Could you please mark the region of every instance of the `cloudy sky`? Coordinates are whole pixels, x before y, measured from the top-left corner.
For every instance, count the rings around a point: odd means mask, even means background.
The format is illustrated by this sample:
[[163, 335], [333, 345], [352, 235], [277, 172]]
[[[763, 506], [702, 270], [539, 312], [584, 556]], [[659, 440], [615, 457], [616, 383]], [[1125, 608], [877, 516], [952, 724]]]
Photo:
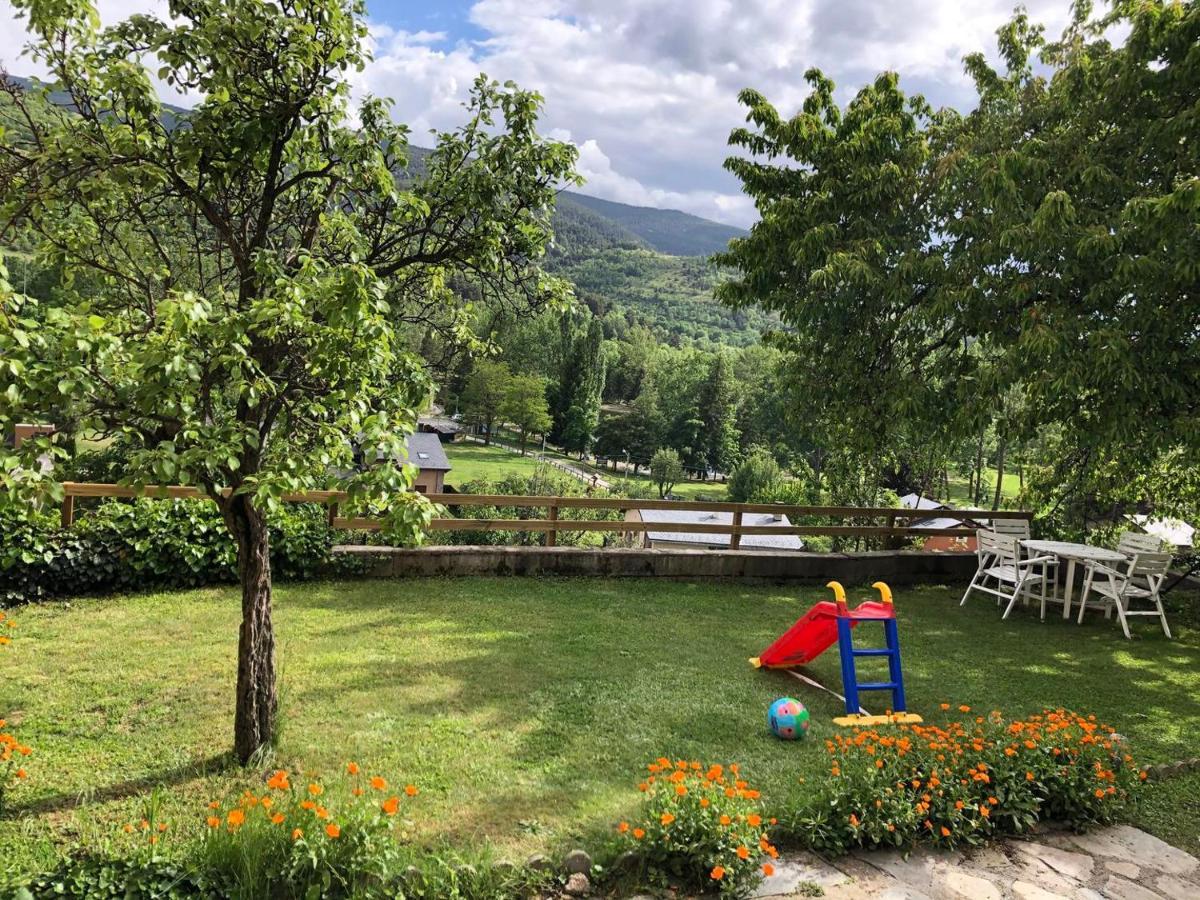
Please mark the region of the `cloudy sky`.
[[[735, 96], [742, 87], [753, 86], [790, 114], [804, 97], [803, 71], [817, 65], [836, 80], [843, 102], [882, 69], [897, 70], [909, 91], [921, 91], [935, 104], [969, 105], [972, 94], [962, 72], [961, 57], [979, 48], [994, 56], [994, 33], [1018, 0], [440, 0], [367, 0], [374, 41], [374, 62], [358, 78], [357, 90], [393, 97], [396, 118], [410, 123], [417, 144], [430, 129], [450, 127], [462, 120], [461, 102], [478, 72], [538, 90], [545, 98], [544, 131], [578, 145], [586, 193], [622, 202], [678, 209], [741, 226], [753, 220], [753, 206], [722, 168], [726, 137], [744, 118]], [[8, 0], [0, 0], [0, 65], [17, 74], [38, 74], [20, 54], [26, 36]], [[1024, 0], [1032, 16], [1056, 35], [1067, 19], [1068, 0]], [[160, 0], [99, 0], [100, 15], [106, 24], [134, 11], [166, 8]]]

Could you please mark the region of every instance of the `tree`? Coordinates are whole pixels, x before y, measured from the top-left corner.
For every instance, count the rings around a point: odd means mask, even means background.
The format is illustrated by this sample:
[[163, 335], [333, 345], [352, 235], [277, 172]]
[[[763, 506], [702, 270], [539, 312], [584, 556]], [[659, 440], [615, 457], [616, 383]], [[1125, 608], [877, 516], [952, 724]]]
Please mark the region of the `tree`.
[[682, 463], [678, 452], [670, 448], [662, 448], [655, 452], [649, 464], [651, 478], [657, 485], [660, 498], [666, 498], [676, 483], [683, 478], [684, 473]]
[[506, 363], [490, 360], [480, 360], [476, 364], [465, 385], [461, 399], [464, 414], [469, 421], [484, 428], [485, 445], [490, 445], [491, 440], [498, 417], [513, 376]]
[[[10, 503], [61, 497], [61, 487], [33, 461], [42, 452], [61, 459], [79, 436], [112, 438], [128, 449], [131, 481], [197, 484], [218, 506], [237, 547], [242, 603], [234, 729], [234, 754], [245, 763], [271, 740], [277, 703], [267, 517], [286, 492], [329, 486], [331, 471], [351, 469], [353, 441], [396, 460], [429, 388], [421, 360], [406, 349], [411, 328], [462, 306], [448, 284], [469, 282], [481, 296], [508, 296], [536, 306], [565, 299], [566, 287], [542, 274], [536, 264], [550, 237], [547, 221], [556, 188], [572, 177], [573, 149], [535, 134], [539, 96], [480, 78], [474, 85], [464, 128], [440, 134], [420, 173], [406, 172], [406, 129], [389, 121], [385, 102], [368, 98], [350, 126], [347, 73], [364, 65], [367, 29], [360, 0], [198, 0], [172, 4], [170, 21], [143, 14], [101, 30], [92, 4], [16, 1], [32, 32], [33, 57], [46, 66], [70, 103], [55, 107], [46, 89], [27, 92], [6, 77], [0, 85], [8, 100], [0, 116], [24, 124], [0, 137], [0, 224], [35, 236], [39, 255], [67, 273], [54, 302], [37, 303], [0, 279], [0, 424], [52, 420], [58, 433], [4, 452], [0, 491]], [[388, 462], [359, 473], [346, 483], [354, 504], [381, 503], [392, 529], [417, 539], [432, 507], [408, 489], [414, 470]], [[165, 112], [141, 61], [156, 65], [167, 84], [205, 98], [180, 119]], [[87, 293], [72, 288], [76, 271], [96, 275]]]
[[707, 376], [701, 386], [699, 401], [699, 416], [703, 426], [700, 436], [700, 446], [703, 459], [707, 467], [717, 471], [728, 472], [735, 463], [738, 455], [738, 440], [735, 385], [730, 361], [726, 352], [720, 351], [715, 355], [709, 367]]
[[729, 498], [736, 502], [762, 502], [762, 498], [770, 493], [782, 478], [781, 470], [771, 453], [764, 448], [755, 447], [733, 471], [729, 478], [728, 489]]
[[521, 434], [520, 447], [523, 456], [526, 452], [528, 436], [533, 433], [545, 433], [551, 426], [552, 422], [546, 397], [546, 379], [531, 375], [519, 375], [511, 378], [499, 413], [501, 418], [517, 427]]
[[605, 379], [605, 359], [603, 351], [603, 326], [598, 318], [590, 316], [585, 327], [579, 329], [572, 316], [563, 315], [561, 326], [561, 365], [552, 393], [550, 406], [554, 424], [551, 437], [561, 443], [565, 450], [586, 453], [595, 437]]
[[[738, 307], [757, 304], [779, 315], [788, 329], [775, 342], [789, 351], [803, 396], [821, 396], [820, 423], [831, 433], [841, 422], [844, 445], [865, 456], [886, 448], [895, 422], [910, 422], [942, 446], [986, 431], [1005, 392], [1019, 388], [1027, 399], [1023, 416], [1005, 423], [1005, 441], [1024, 443], [1058, 422], [1068, 426], [1061, 490], [1082, 490], [1114, 460], [1131, 473], [1152, 467], [1161, 456], [1180, 450], [1190, 466], [1200, 463], [1200, 261], [1200, 145], [1193, 139], [1195, 86], [1200, 80], [1200, 5], [1116, 0], [1109, 13], [1091, 21], [1092, 4], [1081, 3], [1061, 40], [1049, 44], [1023, 13], [999, 31], [1000, 71], [977, 53], [966, 60], [980, 103], [969, 115], [931, 110], [920, 97], [905, 98], [894, 75], [882, 75], [841, 110], [833, 101], [833, 84], [815, 69], [807, 75], [814, 89], [795, 118], [785, 119], [759, 94], [742, 92], [752, 125], [732, 132], [731, 143], [749, 153], [727, 161], [759, 208], [760, 221], [717, 260], [741, 273], [720, 288], [722, 298]], [[1104, 34], [1127, 28], [1125, 42], [1114, 45]]]

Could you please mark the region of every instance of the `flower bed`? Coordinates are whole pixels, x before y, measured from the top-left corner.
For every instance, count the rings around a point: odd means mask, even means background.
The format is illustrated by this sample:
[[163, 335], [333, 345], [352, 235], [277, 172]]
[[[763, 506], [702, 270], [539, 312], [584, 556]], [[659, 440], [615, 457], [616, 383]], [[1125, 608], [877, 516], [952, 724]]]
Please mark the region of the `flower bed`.
[[815, 791], [812, 802], [780, 816], [784, 834], [819, 852], [839, 854], [856, 847], [899, 847], [925, 841], [943, 847], [980, 843], [995, 835], [1026, 833], [1037, 821], [1058, 820], [1080, 829], [1117, 820], [1130, 803], [1134, 789], [1145, 778], [1110, 727], [1095, 718], [1057, 709], [1020, 719], [1007, 720], [999, 711], [972, 716], [969, 706], [958, 707], [965, 718], [942, 725], [904, 725], [881, 729], [858, 729], [825, 742], [830, 764], [830, 779]]

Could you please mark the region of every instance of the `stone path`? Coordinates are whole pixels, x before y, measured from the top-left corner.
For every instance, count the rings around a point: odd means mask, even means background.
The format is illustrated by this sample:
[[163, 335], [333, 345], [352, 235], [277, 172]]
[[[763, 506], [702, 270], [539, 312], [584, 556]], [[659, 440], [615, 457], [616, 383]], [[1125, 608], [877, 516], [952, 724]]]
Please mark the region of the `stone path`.
[[1200, 897], [1200, 860], [1144, 832], [1128, 826], [1116, 826], [1081, 835], [1047, 828], [1023, 840], [1011, 839], [982, 849], [960, 852], [915, 851], [906, 858], [897, 852], [859, 852], [829, 863], [809, 854], [781, 858], [774, 873], [753, 896], [760, 898], [793, 898], [823, 896], [832, 900], [1078, 900], [1187, 900]]

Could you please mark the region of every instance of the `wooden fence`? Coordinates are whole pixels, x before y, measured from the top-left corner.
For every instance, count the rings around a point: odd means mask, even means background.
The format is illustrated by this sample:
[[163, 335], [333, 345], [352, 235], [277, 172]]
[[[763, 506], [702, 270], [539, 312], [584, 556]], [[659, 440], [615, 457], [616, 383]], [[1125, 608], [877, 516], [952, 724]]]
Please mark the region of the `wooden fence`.
[[[779, 535], [894, 538], [917, 538], [935, 536], [967, 537], [975, 534], [971, 527], [933, 528], [912, 527], [912, 522], [932, 518], [964, 520], [1011, 519], [1032, 520], [1032, 512], [1016, 510], [918, 510], [882, 507], [817, 506], [613, 498], [496, 495], [438, 493], [426, 495], [428, 499], [450, 508], [491, 507], [547, 510], [544, 517], [494, 519], [445, 517], [432, 519], [431, 531], [486, 531], [491, 530], [545, 533], [547, 546], [556, 546], [558, 532], [594, 531], [631, 534], [658, 531], [700, 535], [730, 534], [730, 549], [738, 549], [743, 535]], [[66, 482], [61, 521], [66, 528], [74, 522], [74, 499], [108, 497], [129, 498], [204, 499], [208, 496], [199, 488], [182, 486], [131, 486]], [[730, 522], [650, 522], [621, 519], [560, 519], [559, 512], [564, 509], [616, 510], [622, 512], [648, 509], [731, 513]], [[285, 501], [327, 504], [332, 528], [377, 531], [381, 526], [380, 519], [340, 516], [337, 511], [348, 495], [339, 491], [311, 491], [284, 495]], [[788, 525], [756, 525], [743, 523], [747, 514], [787, 515], [793, 522]], [[795, 524], [795, 519], [872, 519], [883, 524]]]

